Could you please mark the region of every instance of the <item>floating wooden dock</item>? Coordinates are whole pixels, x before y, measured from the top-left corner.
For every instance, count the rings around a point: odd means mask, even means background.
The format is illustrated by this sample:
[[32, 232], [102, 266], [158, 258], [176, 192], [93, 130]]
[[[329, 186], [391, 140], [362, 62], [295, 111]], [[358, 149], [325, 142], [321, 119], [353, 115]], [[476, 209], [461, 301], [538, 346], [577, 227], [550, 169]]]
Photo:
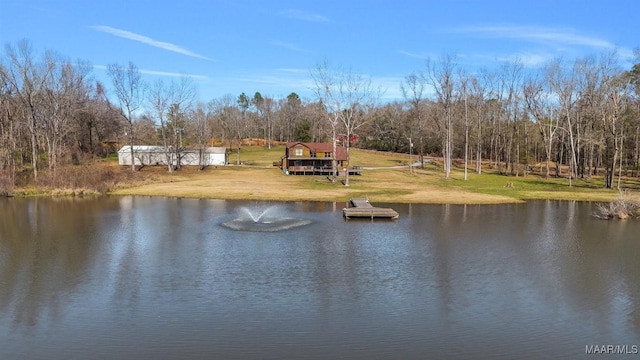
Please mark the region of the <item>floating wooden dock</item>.
[[396, 211], [390, 208], [384, 208], [374, 207], [367, 199], [361, 198], [352, 198], [349, 202], [350, 207], [344, 208], [343, 210], [343, 214], [346, 219], [359, 218], [369, 218], [372, 220], [377, 218], [398, 220], [399, 215]]

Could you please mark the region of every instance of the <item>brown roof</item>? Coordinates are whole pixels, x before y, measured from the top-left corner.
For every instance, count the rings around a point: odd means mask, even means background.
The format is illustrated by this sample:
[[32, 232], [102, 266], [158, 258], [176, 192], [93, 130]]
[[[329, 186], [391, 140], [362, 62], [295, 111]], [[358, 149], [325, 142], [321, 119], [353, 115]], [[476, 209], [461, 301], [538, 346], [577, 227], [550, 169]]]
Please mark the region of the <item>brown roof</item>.
[[[324, 152], [333, 152], [333, 143], [317, 143], [295, 142], [286, 142], [287, 149], [290, 149], [294, 147], [299, 144], [309, 148], [311, 152], [317, 152], [315, 153]], [[336, 160], [347, 160], [346, 152], [346, 148], [341, 146], [336, 146]]]

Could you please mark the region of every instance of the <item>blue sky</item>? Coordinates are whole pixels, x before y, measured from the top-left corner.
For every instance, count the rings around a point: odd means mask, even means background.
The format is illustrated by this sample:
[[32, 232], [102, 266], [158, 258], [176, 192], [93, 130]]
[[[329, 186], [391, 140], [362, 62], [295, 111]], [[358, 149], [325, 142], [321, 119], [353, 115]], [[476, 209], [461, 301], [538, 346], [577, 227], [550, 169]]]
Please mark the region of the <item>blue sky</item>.
[[86, 60], [94, 64], [94, 76], [110, 88], [105, 69], [108, 64], [134, 62], [149, 83], [161, 78], [169, 81], [183, 75], [192, 76], [197, 86], [199, 100], [206, 101], [228, 94], [236, 96], [243, 92], [252, 96], [257, 90], [264, 96], [285, 97], [293, 91], [305, 98], [312, 98], [310, 70], [323, 61], [363, 74], [385, 90], [384, 97], [388, 99], [401, 98], [400, 84], [409, 73], [425, 70], [426, 58], [436, 61], [445, 54], [455, 54], [458, 65], [470, 71], [480, 68], [493, 68], [501, 61], [519, 59], [526, 67], [536, 67], [558, 57], [570, 60], [590, 55], [598, 55], [617, 50], [622, 66], [627, 68], [634, 62], [633, 49], [640, 46], [638, 19], [640, 4], [637, 0], [604, 1], [582, 0], [492, 1], [366, 0], [286, 1], [226, 0], [165, 1], [161, 0], [126, 0], [94, 1], [0, 0], [0, 42], [14, 44], [21, 39], [28, 39], [38, 53], [50, 49], [70, 58]]

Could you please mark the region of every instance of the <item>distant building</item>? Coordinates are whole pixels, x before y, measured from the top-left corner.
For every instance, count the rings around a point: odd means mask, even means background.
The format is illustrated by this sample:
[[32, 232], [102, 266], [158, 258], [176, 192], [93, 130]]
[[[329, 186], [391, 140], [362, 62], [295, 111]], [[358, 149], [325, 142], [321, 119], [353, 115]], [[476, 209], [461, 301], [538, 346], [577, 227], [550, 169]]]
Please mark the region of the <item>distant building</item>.
[[[172, 164], [177, 165], [179, 158], [180, 166], [222, 166], [227, 164], [227, 153], [225, 147], [211, 147], [190, 149], [183, 149], [178, 154], [178, 160], [172, 150], [161, 146], [133, 145], [133, 154], [135, 165], [167, 165], [168, 159]], [[132, 165], [131, 152], [131, 146], [125, 144], [118, 152], [119, 165]]]
[[194, 166], [223, 166], [228, 163], [227, 150], [225, 147], [206, 147], [208, 148], [194, 149], [184, 149], [181, 153], [181, 165]]
[[[317, 175], [329, 175], [332, 173], [333, 143], [315, 143], [289, 142], [286, 144], [285, 155], [281, 157], [280, 167], [286, 174]], [[336, 150], [337, 171], [344, 171], [346, 164], [347, 157], [346, 148], [337, 145]], [[359, 169], [350, 169], [351, 174], [359, 173]]]

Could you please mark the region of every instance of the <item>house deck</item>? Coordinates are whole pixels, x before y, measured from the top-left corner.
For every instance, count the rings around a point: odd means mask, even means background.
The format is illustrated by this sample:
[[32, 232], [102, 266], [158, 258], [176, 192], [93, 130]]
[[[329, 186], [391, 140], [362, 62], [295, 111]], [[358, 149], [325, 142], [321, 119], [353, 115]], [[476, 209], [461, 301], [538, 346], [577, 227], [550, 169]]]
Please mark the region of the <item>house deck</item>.
[[[295, 175], [332, 175], [333, 171], [330, 167], [325, 167], [303, 166], [290, 166], [287, 170], [288, 174]], [[349, 169], [349, 175], [361, 175], [361, 167], [354, 167]], [[338, 170], [338, 175], [344, 174], [344, 170]]]
[[375, 207], [366, 199], [360, 198], [352, 198], [349, 202], [350, 207], [344, 208], [343, 210], [343, 214], [346, 219], [359, 218], [370, 218], [371, 220], [379, 218], [396, 220], [400, 216], [394, 209]]

